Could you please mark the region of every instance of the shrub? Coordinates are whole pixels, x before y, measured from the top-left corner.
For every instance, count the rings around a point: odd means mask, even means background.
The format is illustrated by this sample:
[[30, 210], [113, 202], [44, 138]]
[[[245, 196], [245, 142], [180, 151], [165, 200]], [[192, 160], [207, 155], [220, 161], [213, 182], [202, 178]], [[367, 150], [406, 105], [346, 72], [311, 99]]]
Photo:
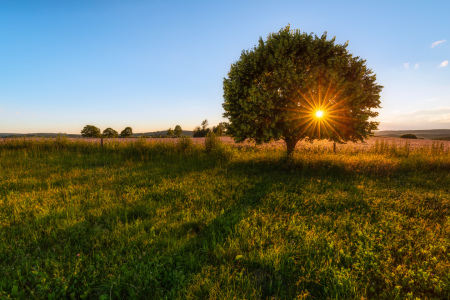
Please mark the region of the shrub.
[[225, 160], [225, 161], [230, 159], [234, 156], [235, 152], [233, 149], [233, 147], [227, 144], [223, 143], [219, 140], [219, 143], [215, 144], [215, 145], [211, 150], [209, 153], [209, 156], [215, 158], [213, 159], [221, 160]]
[[193, 147], [193, 141], [191, 137], [189, 136], [180, 136], [182, 137], [178, 138], [177, 146], [177, 150], [180, 152], [185, 153], [190, 151]]
[[233, 156], [234, 152], [231, 146], [223, 143], [218, 135], [217, 136], [214, 132], [210, 131], [207, 135], [205, 141], [205, 149], [209, 156], [219, 160], [227, 160], [231, 158]]
[[218, 146], [221, 142], [220, 138], [213, 132], [208, 132], [208, 134], [206, 135], [205, 144], [205, 148], [207, 153], [211, 152], [214, 148], [218, 147]]
[[401, 135], [400, 138], [413, 139], [417, 139], [417, 136], [414, 134], [403, 134], [405, 135]]

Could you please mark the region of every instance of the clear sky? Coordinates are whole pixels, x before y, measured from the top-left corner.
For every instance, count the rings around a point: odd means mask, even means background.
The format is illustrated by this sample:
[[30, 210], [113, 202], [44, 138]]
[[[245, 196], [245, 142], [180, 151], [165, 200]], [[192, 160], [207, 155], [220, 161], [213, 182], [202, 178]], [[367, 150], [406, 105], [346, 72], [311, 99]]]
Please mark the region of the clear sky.
[[260, 36], [264, 38], [290, 24], [291, 28], [320, 35], [326, 30], [330, 38], [335, 36], [338, 43], [349, 41], [348, 51], [367, 60], [367, 64], [377, 75], [377, 83], [384, 86], [381, 96], [380, 129], [450, 129], [450, 1], [300, 1], [209, 1], [59, 0], [51, 1], [0, 0], [0, 133], [28, 133], [51, 132], [79, 133], [87, 123], [103, 129], [110, 126], [119, 132], [130, 125], [134, 132], [165, 130], [178, 124], [185, 130], [191, 130], [206, 118], [212, 126], [222, 121], [223, 83], [231, 64], [238, 60], [242, 50], [253, 48]]

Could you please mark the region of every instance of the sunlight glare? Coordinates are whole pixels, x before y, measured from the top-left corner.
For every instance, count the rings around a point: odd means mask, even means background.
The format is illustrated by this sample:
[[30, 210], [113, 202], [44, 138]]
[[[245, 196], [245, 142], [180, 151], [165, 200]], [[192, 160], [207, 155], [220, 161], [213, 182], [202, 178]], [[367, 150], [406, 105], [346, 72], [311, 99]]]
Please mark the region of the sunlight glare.
[[321, 110], [317, 110], [319, 111], [316, 111], [316, 117], [321, 118], [324, 114], [325, 113]]

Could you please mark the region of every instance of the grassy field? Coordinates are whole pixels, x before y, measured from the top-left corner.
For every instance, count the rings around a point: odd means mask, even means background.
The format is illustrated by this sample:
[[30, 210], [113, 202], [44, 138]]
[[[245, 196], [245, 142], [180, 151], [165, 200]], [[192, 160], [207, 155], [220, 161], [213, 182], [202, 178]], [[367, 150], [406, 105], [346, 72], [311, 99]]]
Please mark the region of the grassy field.
[[206, 145], [187, 138], [171, 143], [142, 139], [126, 142], [108, 141], [102, 149], [97, 143], [59, 138], [38, 140], [17, 139], [0, 141], [0, 298], [29, 299], [367, 299], [450, 299], [450, 150], [447, 143], [433, 143], [414, 148], [407, 144], [395, 144], [379, 139], [363, 150], [342, 146], [337, 153], [319, 145], [297, 150], [291, 158], [286, 158], [284, 149], [273, 147], [240, 147], [207, 138]]

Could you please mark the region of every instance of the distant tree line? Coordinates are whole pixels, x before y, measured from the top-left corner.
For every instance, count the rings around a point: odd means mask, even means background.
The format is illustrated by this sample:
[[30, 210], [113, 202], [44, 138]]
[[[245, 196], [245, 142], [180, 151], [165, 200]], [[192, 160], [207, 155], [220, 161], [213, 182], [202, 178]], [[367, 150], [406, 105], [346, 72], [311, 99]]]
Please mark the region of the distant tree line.
[[417, 136], [414, 134], [404, 134], [398, 137], [401, 137], [399, 138], [413, 139], [417, 139]]
[[169, 128], [167, 132], [167, 136], [170, 137], [181, 137], [183, 132], [183, 131], [180, 125], [176, 125], [175, 128], [176, 129]]
[[[131, 127], [127, 127], [119, 133], [115, 130], [110, 127], [106, 128], [103, 132], [97, 127], [93, 125], [86, 125], [81, 132], [81, 135], [86, 138], [123, 138], [132, 137], [133, 132]], [[213, 126], [212, 128], [208, 128], [208, 120], [205, 119], [201, 124], [202, 125], [196, 127], [193, 132], [193, 137], [205, 137], [210, 132], [212, 132], [219, 136], [225, 135], [228, 127], [228, 123], [224, 122], [219, 123], [217, 126]], [[176, 125], [173, 130], [172, 128], [167, 129], [166, 135], [152, 136], [155, 137], [183, 137], [183, 131], [180, 125]]]
[[226, 134], [228, 123], [224, 122], [219, 123], [217, 126], [213, 126], [212, 129], [208, 128], [208, 121], [206, 118], [201, 124], [201, 126], [197, 126], [194, 130], [193, 137], [204, 137], [210, 132], [214, 132], [216, 135], [221, 136], [225, 134]]
[[115, 138], [119, 137], [123, 138], [130, 137], [133, 135], [132, 129], [131, 127], [127, 127], [123, 130], [122, 131], [119, 136], [118, 132], [113, 129], [109, 127], [105, 129], [102, 134], [99, 128], [93, 125], [86, 125], [81, 132], [81, 136], [88, 138], [102, 138], [100, 137], [109, 138]]

